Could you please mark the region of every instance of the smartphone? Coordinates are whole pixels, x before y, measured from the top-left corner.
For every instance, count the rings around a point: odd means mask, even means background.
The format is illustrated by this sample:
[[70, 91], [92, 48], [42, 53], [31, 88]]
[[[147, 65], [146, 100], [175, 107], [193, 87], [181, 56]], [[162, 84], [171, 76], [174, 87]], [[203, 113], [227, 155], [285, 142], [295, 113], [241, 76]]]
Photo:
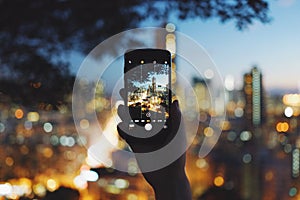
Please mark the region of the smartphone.
[[128, 106], [130, 115], [129, 129], [133, 129], [137, 126], [143, 126], [149, 132], [154, 126], [158, 127], [168, 128], [168, 120], [170, 116], [171, 92], [171, 54], [169, 51], [162, 49], [136, 49], [127, 51], [124, 56], [124, 82], [126, 94], [125, 103]]

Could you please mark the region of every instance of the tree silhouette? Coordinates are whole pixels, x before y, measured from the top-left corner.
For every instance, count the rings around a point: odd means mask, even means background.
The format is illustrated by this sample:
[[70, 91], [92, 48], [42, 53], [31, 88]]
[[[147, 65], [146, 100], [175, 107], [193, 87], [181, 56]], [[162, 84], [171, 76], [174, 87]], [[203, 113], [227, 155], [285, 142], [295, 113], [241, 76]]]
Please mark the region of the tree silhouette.
[[[128, 1], [120, 0], [101, 1], [97, 0], [33, 0], [29, 1], [23, 0], [1, 0], [0, 5], [0, 64], [0, 92], [17, 97], [21, 103], [34, 103], [44, 101], [50, 98], [54, 102], [60, 101], [62, 95], [70, 89], [63, 80], [70, 80], [70, 75], [67, 64], [62, 57], [69, 51], [89, 52], [94, 46], [110, 36], [124, 30], [137, 27], [144, 21], [151, 18], [156, 20], [159, 25], [165, 22], [172, 16], [182, 20], [193, 18], [207, 19], [212, 18], [217, 18], [222, 22], [233, 21], [241, 31], [256, 20], [266, 24], [270, 19], [268, 15], [268, 3], [264, 0], [233, 0], [229, 1], [213, 0], [185, 0], [163, 1], [132, 0]], [[28, 91], [33, 83], [35, 91], [40, 90], [39, 94], [30, 98]], [[19, 88], [20, 93], [12, 90], [12, 80]], [[48, 94], [58, 94], [52, 97]], [[39, 81], [41, 86], [37, 88]]]

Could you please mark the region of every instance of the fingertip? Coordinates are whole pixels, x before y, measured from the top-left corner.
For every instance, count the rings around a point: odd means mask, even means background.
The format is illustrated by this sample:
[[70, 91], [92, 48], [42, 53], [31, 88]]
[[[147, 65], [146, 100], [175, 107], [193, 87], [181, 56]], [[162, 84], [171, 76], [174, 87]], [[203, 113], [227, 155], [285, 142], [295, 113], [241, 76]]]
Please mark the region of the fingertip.
[[125, 100], [126, 96], [126, 92], [124, 88], [121, 88], [119, 92], [120, 96]]
[[124, 109], [124, 105], [120, 104], [117, 109], [118, 114], [120, 115], [120, 112], [121, 114]]
[[179, 103], [177, 99], [173, 101], [173, 103], [175, 106], [175, 107], [179, 108]]
[[174, 112], [178, 112], [180, 110], [179, 106], [179, 102], [177, 99], [173, 101], [171, 105], [171, 110]]

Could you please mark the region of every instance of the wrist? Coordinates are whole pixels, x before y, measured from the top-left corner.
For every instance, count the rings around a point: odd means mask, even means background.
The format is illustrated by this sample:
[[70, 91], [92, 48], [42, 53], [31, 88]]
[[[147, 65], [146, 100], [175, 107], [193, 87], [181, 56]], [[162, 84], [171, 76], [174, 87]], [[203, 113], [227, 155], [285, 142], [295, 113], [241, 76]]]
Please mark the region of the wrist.
[[175, 175], [172, 177], [166, 177], [166, 178], [155, 185], [152, 185], [153, 188], [155, 193], [156, 200], [183, 200], [181, 199], [190, 200], [191, 198], [191, 191], [189, 182], [185, 173], [184, 171], [184, 173]]

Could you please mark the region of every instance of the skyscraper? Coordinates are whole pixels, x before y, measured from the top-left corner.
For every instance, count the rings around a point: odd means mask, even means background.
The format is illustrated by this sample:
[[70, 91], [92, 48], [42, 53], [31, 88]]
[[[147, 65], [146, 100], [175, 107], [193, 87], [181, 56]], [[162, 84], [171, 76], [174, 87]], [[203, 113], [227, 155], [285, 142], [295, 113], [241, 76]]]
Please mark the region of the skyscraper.
[[255, 66], [254, 66], [248, 74], [247, 72], [244, 76], [244, 86], [243, 88], [245, 96], [245, 117], [249, 125], [251, 124], [252, 126], [257, 127], [263, 124], [265, 120], [264, 103], [264, 97], [262, 79], [262, 75], [260, 70]]

